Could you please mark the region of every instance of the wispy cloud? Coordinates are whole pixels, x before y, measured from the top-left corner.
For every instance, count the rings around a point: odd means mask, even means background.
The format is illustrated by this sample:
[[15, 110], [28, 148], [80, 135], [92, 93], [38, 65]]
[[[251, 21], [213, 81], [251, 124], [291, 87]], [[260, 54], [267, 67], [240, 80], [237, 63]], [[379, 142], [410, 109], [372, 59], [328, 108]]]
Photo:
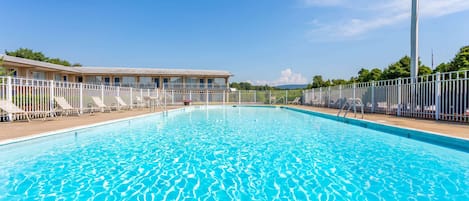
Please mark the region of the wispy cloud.
[[[374, 1], [364, 0], [347, 0], [337, 1], [333, 0], [328, 4], [322, 4], [337, 7], [342, 7], [350, 11], [350, 13], [360, 13], [361, 17], [350, 16], [346, 19], [332, 19], [325, 22], [314, 19], [312, 24], [313, 28], [309, 33], [313, 40], [344, 39], [353, 39], [358, 38], [371, 31], [398, 24], [410, 19], [411, 0], [378, 0]], [[420, 18], [433, 18], [463, 11], [469, 10], [469, 0], [420, 0]], [[310, 2], [315, 0], [304, 0], [306, 5], [316, 6]]]
[[250, 84], [259, 85], [264, 85], [275, 86], [289, 84], [305, 84], [308, 82], [306, 78], [300, 73], [297, 73], [293, 72], [291, 68], [287, 68], [287, 69], [281, 71], [280, 73], [280, 77], [274, 81], [260, 80], [252, 81], [250, 80], [246, 81], [252, 83]]

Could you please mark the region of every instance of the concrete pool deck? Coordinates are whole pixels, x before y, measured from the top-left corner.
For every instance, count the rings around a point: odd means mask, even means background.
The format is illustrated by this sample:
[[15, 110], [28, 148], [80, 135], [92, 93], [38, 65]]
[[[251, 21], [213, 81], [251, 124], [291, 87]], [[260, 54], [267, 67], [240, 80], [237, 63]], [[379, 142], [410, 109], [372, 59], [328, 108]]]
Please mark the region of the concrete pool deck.
[[[145, 108], [141, 109], [135, 109], [128, 111], [114, 111], [110, 113], [95, 113], [92, 115], [88, 114], [84, 114], [79, 116], [60, 117], [54, 118], [50, 118], [46, 120], [36, 119], [29, 122], [25, 121], [5, 122], [0, 122], [0, 141], [14, 139], [23, 137], [30, 136], [41, 133], [49, 132], [58, 130], [71, 128], [93, 124], [112, 120], [116, 120], [120, 119], [158, 112], [162, 111], [162, 108], [158, 108], [154, 111], [150, 112], [149, 108]], [[180, 106], [176, 106], [170, 107], [168, 105], [167, 110], [181, 108]]]
[[[107, 113], [96, 113], [93, 115], [85, 114], [80, 116], [76, 116], [52, 118], [48, 120], [43, 121], [39, 119], [28, 122], [24, 121], [12, 122], [0, 122], [0, 141], [30, 136], [37, 134], [82, 126], [108, 121], [143, 115], [153, 113], [147, 108], [144, 109], [136, 109], [129, 111], [122, 111]], [[444, 135], [457, 137], [467, 139], [469, 140], [469, 124], [441, 121], [418, 119], [412, 118], [398, 117], [390, 115], [378, 114], [365, 114], [363, 119], [383, 124], [404, 127], [444, 134]], [[290, 107], [337, 115], [337, 109], [324, 108], [307, 106], [287, 105]], [[175, 109], [183, 107], [181, 106], [176, 106], [172, 107], [168, 107], [168, 109]], [[160, 107], [156, 112], [163, 110]], [[353, 114], [349, 114], [348, 117], [353, 117]]]
[[[387, 125], [396, 126], [433, 132], [455, 137], [467, 139], [469, 140], [469, 124], [465, 123], [450, 122], [444, 121], [440, 121], [424, 119], [420, 119], [403, 117], [399, 117], [391, 115], [379, 114], [370, 114], [365, 113], [363, 119]], [[338, 109], [325, 108], [308, 106], [294, 105], [287, 105], [290, 107], [307, 110], [335, 115], [338, 113]], [[354, 117], [353, 113], [349, 113], [346, 117]], [[357, 119], [361, 119], [361, 114], [357, 114]]]

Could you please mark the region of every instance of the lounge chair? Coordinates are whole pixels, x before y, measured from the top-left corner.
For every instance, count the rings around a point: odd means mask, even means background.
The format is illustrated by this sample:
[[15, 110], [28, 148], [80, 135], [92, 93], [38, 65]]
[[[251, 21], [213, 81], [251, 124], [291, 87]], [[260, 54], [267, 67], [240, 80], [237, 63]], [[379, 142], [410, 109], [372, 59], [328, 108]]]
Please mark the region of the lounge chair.
[[143, 108], [147, 105], [145, 103], [140, 96], [136, 96], [135, 98], [136, 98], [134, 103], [133, 104], [134, 106], [139, 108]]
[[105, 105], [101, 98], [100, 98], [96, 96], [93, 96], [91, 97], [94, 103], [101, 111], [102, 112], [111, 112], [112, 108], [112, 107]]
[[48, 114], [49, 114], [52, 116], [54, 116], [52, 112], [50, 111], [36, 111], [28, 112], [21, 109], [11, 102], [6, 100], [0, 100], [0, 109], [4, 111], [8, 114], [13, 116], [16, 117], [16, 115], [24, 115], [27, 119], [29, 123], [30, 121], [30, 115], [43, 115], [43, 120], [45, 120], [46, 119]]
[[296, 97], [293, 101], [289, 101], [289, 104], [298, 104], [299, 106], [300, 102], [300, 97]]
[[115, 96], [115, 98], [117, 102], [117, 107], [119, 110], [122, 109], [130, 109], [130, 106], [125, 103], [120, 96]]
[[80, 113], [79, 110], [76, 108], [72, 107], [64, 97], [54, 97], [55, 102], [56, 102], [60, 109], [61, 114], [62, 116], [65, 112], [66, 117], [67, 116], [71, 113], [76, 113], [79, 117]]

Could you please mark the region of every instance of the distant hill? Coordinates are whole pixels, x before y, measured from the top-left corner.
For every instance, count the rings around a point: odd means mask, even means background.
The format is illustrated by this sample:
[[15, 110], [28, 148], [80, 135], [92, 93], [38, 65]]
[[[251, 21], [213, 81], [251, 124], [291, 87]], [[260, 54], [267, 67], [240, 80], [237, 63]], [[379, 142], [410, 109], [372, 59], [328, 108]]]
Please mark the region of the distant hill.
[[276, 88], [285, 89], [303, 89], [308, 85], [306, 84], [291, 84], [287, 85], [283, 85], [275, 86]]

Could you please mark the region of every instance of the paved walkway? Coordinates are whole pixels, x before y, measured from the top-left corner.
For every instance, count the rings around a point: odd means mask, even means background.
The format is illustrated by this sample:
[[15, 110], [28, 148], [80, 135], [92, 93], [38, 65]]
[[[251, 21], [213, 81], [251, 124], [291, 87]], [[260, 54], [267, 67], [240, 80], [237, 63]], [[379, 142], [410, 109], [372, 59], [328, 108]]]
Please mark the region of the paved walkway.
[[[92, 124], [107, 121], [142, 115], [151, 113], [147, 107], [143, 109], [136, 109], [129, 111], [114, 111], [110, 113], [94, 113], [93, 115], [85, 114], [80, 116], [60, 117], [55, 118], [51, 118], [47, 120], [37, 119], [33, 120], [30, 122], [23, 121], [7, 122], [0, 122], [0, 141], [8, 139], [12, 139], [47, 132], [63, 129], [70, 128]], [[174, 109], [180, 107], [168, 107], [168, 109]], [[161, 111], [161, 109], [157, 109], [157, 111]]]
[[[444, 121], [428, 120], [411, 118], [380, 114], [365, 114], [364, 119], [384, 124], [411, 128], [439, 133], [450, 136], [453, 136], [461, 138], [469, 139], [469, 124], [465, 123], [448, 122]], [[325, 113], [336, 115], [338, 111], [338, 109], [325, 108], [308, 106], [291, 106], [294, 107], [309, 110]], [[349, 113], [347, 117], [353, 117], [354, 115]], [[356, 116], [361, 119], [361, 114]]]

